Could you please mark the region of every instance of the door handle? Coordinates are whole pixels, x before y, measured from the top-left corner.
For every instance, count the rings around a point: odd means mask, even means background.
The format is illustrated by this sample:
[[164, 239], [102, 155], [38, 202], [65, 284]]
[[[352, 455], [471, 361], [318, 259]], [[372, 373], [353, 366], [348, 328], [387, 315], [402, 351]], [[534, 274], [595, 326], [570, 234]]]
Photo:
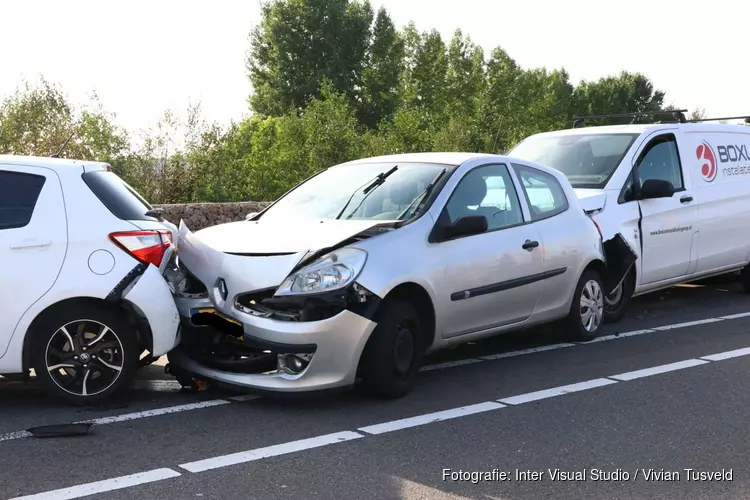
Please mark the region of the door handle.
[[680, 202], [684, 204], [689, 203], [693, 201], [693, 197], [691, 196], [684, 196], [680, 198]]
[[528, 250], [530, 251], [539, 246], [539, 242], [530, 240], [527, 239], [522, 246], [523, 249]]
[[23, 240], [22, 242], [10, 244], [10, 250], [18, 250], [34, 248], [41, 248], [49, 246], [52, 244], [52, 240], [45, 240], [43, 241], [35, 239], [28, 240]]

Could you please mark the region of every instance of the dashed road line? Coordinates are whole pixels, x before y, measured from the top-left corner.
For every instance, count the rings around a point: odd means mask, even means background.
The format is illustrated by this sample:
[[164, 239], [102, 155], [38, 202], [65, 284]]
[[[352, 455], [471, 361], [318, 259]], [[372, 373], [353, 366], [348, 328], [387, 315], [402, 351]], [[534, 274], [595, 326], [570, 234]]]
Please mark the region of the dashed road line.
[[[360, 432], [344, 431], [240, 452], [182, 464], [179, 468], [192, 473], [197, 473], [327, 446], [334, 444], [428, 424], [487, 412], [572, 393], [580, 393], [587, 390], [610, 385], [625, 383], [629, 381], [743, 356], [750, 355], [750, 347], [718, 353], [630, 372], [532, 392], [502, 399], [430, 413], [359, 428]], [[104, 492], [177, 477], [182, 474], [168, 468], [141, 473], [37, 494], [15, 499], [20, 500], [68, 500]]]
[[498, 400], [502, 403], [510, 405], [517, 405], [558, 396], [570, 393], [579, 392], [616, 383], [614, 380], [610, 380], [606, 378], [598, 378], [582, 382], [533, 392], [512, 397]]
[[639, 370], [629, 372], [611, 376], [608, 378], [620, 381], [628, 381], [655, 375], [688, 368], [708, 363], [709, 361], [698, 359], [689, 359], [673, 363], [661, 365]]
[[16, 500], [69, 500], [102, 493], [113, 491], [181, 476], [182, 474], [169, 468], [161, 468], [139, 473], [66, 488], [25, 496], [13, 498]]
[[258, 460], [320, 447], [366, 437], [360, 433], [349, 431], [339, 432], [291, 442], [241, 452], [183, 464], [178, 467], [193, 473], [205, 471]]
[[432, 413], [374, 425], [358, 428], [358, 431], [376, 435], [435, 422], [448, 420], [474, 414], [500, 409], [505, 407], [505, 405], [493, 402], [485, 402], [477, 404]]

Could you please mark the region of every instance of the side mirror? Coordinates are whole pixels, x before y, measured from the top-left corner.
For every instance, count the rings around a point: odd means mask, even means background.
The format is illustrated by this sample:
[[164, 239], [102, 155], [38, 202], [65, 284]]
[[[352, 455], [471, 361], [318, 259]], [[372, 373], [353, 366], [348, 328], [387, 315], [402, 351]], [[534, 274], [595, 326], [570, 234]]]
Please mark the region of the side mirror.
[[471, 215], [462, 217], [452, 224], [451, 224], [444, 228], [444, 237], [446, 240], [485, 233], [488, 229], [488, 222], [486, 217], [481, 215]]
[[248, 221], [252, 220], [254, 217], [258, 215], [258, 212], [252, 212], [248, 214], [247, 215], [245, 220]]
[[669, 181], [658, 179], [647, 179], [640, 188], [640, 199], [645, 199], [668, 198], [672, 197], [674, 193], [674, 187]]

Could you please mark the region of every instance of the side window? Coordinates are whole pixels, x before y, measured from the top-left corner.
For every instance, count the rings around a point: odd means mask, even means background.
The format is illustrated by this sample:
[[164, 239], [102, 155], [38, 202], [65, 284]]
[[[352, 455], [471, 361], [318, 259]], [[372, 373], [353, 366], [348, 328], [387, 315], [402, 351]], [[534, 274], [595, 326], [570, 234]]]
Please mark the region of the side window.
[[42, 176], [16, 172], [0, 171], [0, 230], [25, 227], [30, 222], [36, 203], [46, 179]]
[[565, 194], [562, 187], [555, 177], [539, 170], [522, 165], [514, 164], [513, 166], [520, 180], [529, 205], [532, 221], [536, 221], [548, 218], [561, 213], [567, 210], [569, 205]]
[[665, 134], [654, 139], [648, 144], [639, 157], [637, 164], [638, 177], [641, 185], [648, 179], [657, 179], [670, 181], [676, 190], [680, 190], [684, 187], [680, 160], [674, 135], [670, 134]]
[[446, 210], [452, 224], [462, 217], [472, 215], [482, 215], [486, 217], [488, 224], [488, 231], [500, 229], [523, 223], [523, 217], [519, 199], [506, 165], [498, 164], [477, 167], [466, 174], [455, 188], [446, 206]]

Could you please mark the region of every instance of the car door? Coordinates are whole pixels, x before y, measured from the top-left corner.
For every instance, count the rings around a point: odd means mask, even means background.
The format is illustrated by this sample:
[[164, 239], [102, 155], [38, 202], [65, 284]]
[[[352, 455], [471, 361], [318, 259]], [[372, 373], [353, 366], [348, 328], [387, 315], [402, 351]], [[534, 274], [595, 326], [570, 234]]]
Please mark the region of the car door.
[[675, 187], [672, 197], [634, 200], [638, 195], [638, 190], [632, 190], [632, 178], [623, 192], [622, 202], [637, 203], [641, 214], [640, 231], [642, 250], [640, 267], [641, 271], [641, 284], [645, 285], [687, 276], [690, 272], [693, 261], [693, 243], [698, 231], [697, 204], [696, 195], [689, 185], [689, 178], [684, 175], [675, 133], [663, 132], [650, 137], [643, 145], [634, 165], [635, 182], [641, 187], [647, 179], [656, 179], [668, 181]]
[[541, 271], [542, 260], [539, 248], [539, 236], [534, 226], [527, 223], [529, 213], [522, 208], [512, 173], [505, 164], [489, 164], [475, 167], [464, 174], [449, 197], [437, 221], [437, 226], [454, 223], [464, 216], [481, 215], [487, 219], [487, 232], [435, 242], [428, 249], [433, 283], [439, 295], [439, 302], [445, 321], [442, 330], [444, 339], [526, 320], [533, 311], [541, 290], [541, 283], [533, 277]]
[[3, 312], [0, 316], [0, 357], [4, 356], [16, 326], [25, 311], [48, 291], [56, 281], [66, 253], [67, 241], [67, 224], [61, 185], [58, 177], [54, 171], [45, 168], [23, 167], [0, 165], [0, 302]]

